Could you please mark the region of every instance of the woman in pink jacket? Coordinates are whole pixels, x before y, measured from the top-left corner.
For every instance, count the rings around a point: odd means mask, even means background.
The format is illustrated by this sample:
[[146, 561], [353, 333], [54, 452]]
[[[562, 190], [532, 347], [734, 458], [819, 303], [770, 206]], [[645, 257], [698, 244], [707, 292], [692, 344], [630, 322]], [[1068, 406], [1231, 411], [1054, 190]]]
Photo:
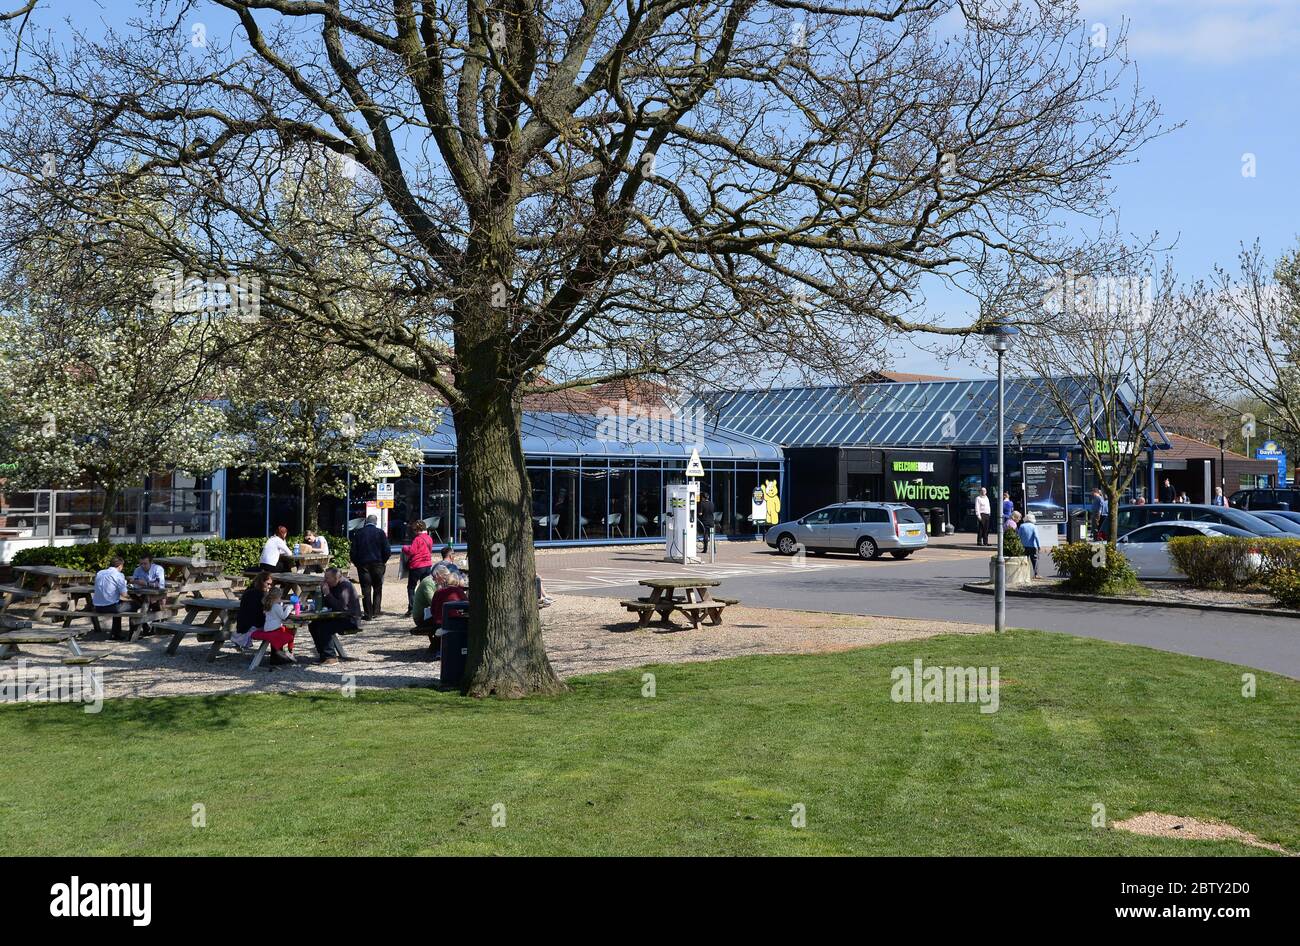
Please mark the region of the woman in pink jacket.
[[401, 547], [407, 563], [408, 599], [407, 617], [411, 616], [414, 591], [421, 580], [430, 574], [433, 563], [433, 540], [427, 531], [427, 527], [424, 521], [418, 519], [412, 526], [413, 537], [410, 544]]

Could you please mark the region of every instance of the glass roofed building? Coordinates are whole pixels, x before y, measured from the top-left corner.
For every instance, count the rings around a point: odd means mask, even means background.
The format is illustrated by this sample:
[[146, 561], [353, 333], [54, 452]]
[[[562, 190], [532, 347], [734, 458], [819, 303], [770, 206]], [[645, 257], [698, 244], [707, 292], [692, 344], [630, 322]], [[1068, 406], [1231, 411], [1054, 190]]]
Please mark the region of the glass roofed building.
[[[797, 517], [829, 503], [857, 500], [902, 501], [924, 509], [942, 508], [944, 518], [960, 529], [974, 529], [973, 499], [981, 485], [996, 489], [997, 381], [986, 379], [725, 391], [701, 395], [692, 402], [721, 427], [783, 445], [787, 473], [783, 488], [783, 517]], [[1006, 382], [1006, 433], [1007, 485], [1019, 501], [1022, 462], [1040, 460], [1066, 460], [1069, 503], [1078, 505], [1096, 484], [1093, 471], [1085, 468], [1080, 445], [1070, 425], [1034, 381]], [[1114, 444], [1114, 450], [1139, 449], [1146, 457], [1133, 485], [1135, 494], [1150, 495], [1154, 451], [1168, 449], [1169, 441], [1159, 426], [1142, 432], [1137, 443]], [[1079, 406], [1087, 403], [1087, 391], [1075, 384]]]
[[[719, 534], [753, 537], [754, 490], [773, 481], [781, 493], [781, 518], [796, 517], [828, 503], [865, 499], [908, 502], [928, 512], [936, 508], [959, 529], [973, 529], [973, 497], [981, 485], [996, 486], [996, 382], [991, 380], [926, 380], [891, 382], [875, 380], [859, 385], [723, 391], [698, 395], [677, 411], [594, 402], [569, 410], [524, 410], [522, 442], [532, 486], [533, 534], [537, 544], [661, 541], [666, 486], [682, 482], [693, 447], [699, 447], [705, 474], [701, 484], [716, 504]], [[438, 541], [465, 541], [455, 426], [449, 416], [423, 441], [424, 463], [402, 470], [386, 520], [393, 543], [406, 542], [409, 525], [422, 518]], [[1095, 483], [1068, 424], [1034, 383], [1011, 381], [1006, 397], [1008, 485], [1018, 500], [1022, 462], [1049, 459], [1066, 460], [1069, 503], [1080, 504]], [[281, 521], [296, 530], [303, 520], [301, 494], [284, 474], [228, 470], [213, 479], [224, 494], [222, 532], [229, 537], [263, 535]], [[321, 500], [320, 520], [323, 530], [337, 535], [357, 525], [376, 498], [373, 485], [358, 484], [344, 498]], [[1135, 492], [1150, 495], [1151, 453], [1169, 446], [1163, 431], [1157, 428], [1116, 449], [1138, 449], [1148, 457], [1134, 484]]]
[[[702, 422], [692, 413], [631, 409], [592, 412], [524, 411], [522, 423], [522, 442], [532, 486], [533, 537], [538, 544], [661, 541], [665, 487], [683, 481], [692, 450], [699, 445], [705, 475], [700, 483], [714, 500], [722, 534], [751, 534], [752, 492], [765, 480], [780, 482], [784, 463], [781, 447], [762, 438], [733, 432]], [[432, 434], [422, 439], [424, 463], [403, 470], [395, 485], [393, 508], [388, 511], [388, 532], [394, 544], [408, 542], [408, 526], [422, 518], [437, 541], [463, 543], [465, 530], [456, 455], [457, 441], [454, 423], [448, 415]], [[302, 517], [301, 493], [285, 476], [258, 471], [243, 473], [231, 470], [223, 476], [227, 498], [223, 533], [231, 537], [265, 535], [279, 522], [298, 530]], [[356, 527], [376, 497], [373, 484], [359, 484], [343, 498], [321, 500], [320, 521], [322, 530], [338, 535]]]

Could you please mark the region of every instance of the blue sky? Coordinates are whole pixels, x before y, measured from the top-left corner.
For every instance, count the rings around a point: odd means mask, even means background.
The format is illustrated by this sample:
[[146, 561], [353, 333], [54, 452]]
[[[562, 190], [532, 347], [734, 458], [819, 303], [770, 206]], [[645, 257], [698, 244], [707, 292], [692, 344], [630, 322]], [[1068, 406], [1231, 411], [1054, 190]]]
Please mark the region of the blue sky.
[[[1209, 275], [1215, 264], [1234, 264], [1239, 243], [1259, 239], [1267, 256], [1276, 257], [1300, 240], [1300, 24], [1300, 0], [1080, 0], [1081, 14], [1090, 26], [1102, 23], [1112, 37], [1127, 23], [1129, 52], [1144, 88], [1161, 106], [1166, 124], [1185, 123], [1184, 127], [1143, 147], [1135, 163], [1116, 170], [1112, 203], [1124, 231], [1137, 234], [1159, 233], [1163, 243], [1176, 243], [1170, 255], [1181, 279], [1190, 281]], [[893, 368], [945, 374], [945, 369], [929, 354], [904, 343]], [[1243, 154], [1255, 155], [1255, 177], [1243, 177]], [[957, 375], [976, 374], [955, 363], [946, 369]]]

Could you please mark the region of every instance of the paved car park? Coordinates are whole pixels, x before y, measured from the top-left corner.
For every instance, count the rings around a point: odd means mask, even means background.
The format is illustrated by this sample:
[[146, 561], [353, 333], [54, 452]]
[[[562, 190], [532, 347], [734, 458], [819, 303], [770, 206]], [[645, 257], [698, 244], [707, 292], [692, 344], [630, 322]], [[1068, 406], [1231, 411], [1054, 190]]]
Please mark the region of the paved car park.
[[[964, 548], [944, 540], [902, 561], [887, 558], [864, 562], [851, 554], [807, 555], [802, 564], [773, 552], [760, 542], [719, 542], [716, 562], [690, 566], [690, 573], [723, 580], [718, 593], [760, 607], [982, 623], [992, 623], [992, 598], [961, 591], [963, 583], [987, 578], [989, 551]], [[1209, 611], [1010, 597], [1007, 604], [1008, 624], [1144, 646], [1260, 668], [1300, 679], [1300, 619], [1234, 614]], [[538, 554], [538, 568], [550, 592], [622, 597], [642, 579], [682, 574], [684, 565], [662, 561], [662, 546], [551, 550]], [[1044, 554], [1046, 570], [1050, 574], [1050, 558]]]

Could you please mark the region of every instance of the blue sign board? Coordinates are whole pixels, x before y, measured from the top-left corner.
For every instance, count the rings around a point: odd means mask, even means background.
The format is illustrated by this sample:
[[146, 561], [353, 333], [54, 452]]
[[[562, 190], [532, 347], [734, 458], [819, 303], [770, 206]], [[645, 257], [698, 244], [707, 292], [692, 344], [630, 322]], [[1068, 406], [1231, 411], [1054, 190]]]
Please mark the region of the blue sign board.
[[1256, 459], [1263, 460], [1273, 460], [1277, 462], [1278, 470], [1278, 485], [1285, 485], [1287, 481], [1287, 454], [1279, 448], [1277, 443], [1273, 440], [1267, 440], [1256, 449]]

